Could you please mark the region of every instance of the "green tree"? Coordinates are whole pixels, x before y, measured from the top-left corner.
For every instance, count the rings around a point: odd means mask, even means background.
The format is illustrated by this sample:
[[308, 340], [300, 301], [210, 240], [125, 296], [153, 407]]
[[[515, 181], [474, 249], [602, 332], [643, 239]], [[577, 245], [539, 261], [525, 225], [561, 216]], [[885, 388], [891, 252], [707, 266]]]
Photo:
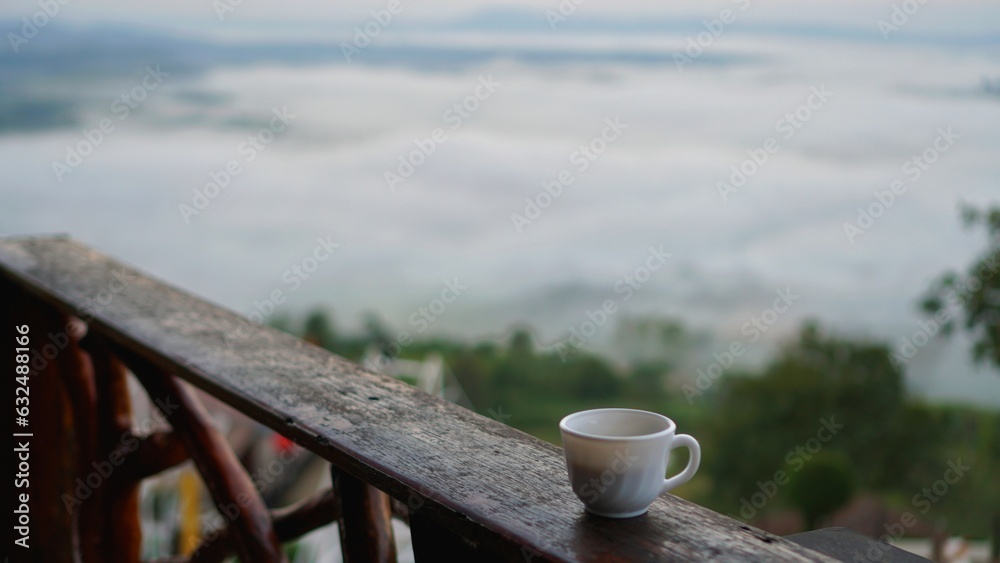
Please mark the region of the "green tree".
[[876, 490], [903, 490], [940, 449], [941, 435], [930, 416], [920, 417], [922, 411], [906, 404], [902, 373], [894, 369], [890, 361], [888, 347], [883, 343], [845, 339], [826, 334], [816, 325], [806, 325], [796, 341], [789, 345], [757, 376], [733, 377], [719, 382], [720, 388], [712, 432], [717, 448], [706, 460], [706, 468], [723, 502], [732, 502], [756, 491], [758, 481], [769, 478], [780, 470], [788, 472], [798, 469], [795, 458], [808, 462], [808, 455], [797, 453], [800, 447], [817, 438], [826, 421], [842, 427], [832, 436], [827, 430], [824, 450], [843, 452], [852, 462], [859, 485]]
[[683, 324], [675, 319], [655, 317], [626, 317], [616, 326], [614, 338], [615, 346], [627, 361], [638, 364], [676, 363], [688, 353], [694, 343], [694, 337], [685, 330]]
[[586, 356], [573, 364], [572, 379], [572, 389], [575, 397], [582, 399], [595, 399], [600, 398], [609, 399], [617, 396], [621, 388], [621, 383], [619, 379], [606, 363], [602, 360], [591, 356]]
[[528, 358], [532, 357], [534, 353], [533, 338], [530, 332], [526, 329], [521, 328], [514, 331], [510, 339], [509, 349], [511, 356], [519, 358]]
[[664, 392], [663, 379], [670, 371], [671, 367], [669, 363], [664, 361], [652, 361], [640, 363], [634, 366], [629, 377], [629, 383], [632, 393], [637, 397], [642, 397], [650, 399], [662, 398], [665, 394]]
[[812, 530], [817, 528], [822, 519], [844, 504], [850, 497], [853, 491], [852, 464], [845, 456], [824, 452], [820, 452], [803, 466], [801, 470], [793, 474], [788, 485], [789, 495], [792, 504], [802, 513], [807, 529]]
[[982, 210], [966, 205], [962, 210], [963, 221], [967, 227], [984, 226], [987, 236], [987, 246], [967, 268], [964, 275], [952, 271], [944, 274], [932, 284], [922, 300], [922, 309], [942, 325], [942, 333], [947, 335], [953, 331], [959, 308], [965, 317], [964, 328], [973, 337], [972, 356], [977, 363], [988, 362], [1000, 368], [1000, 274], [1000, 211], [1000, 206]]
[[335, 349], [336, 345], [336, 337], [332, 322], [325, 311], [320, 308], [315, 308], [307, 317], [304, 324], [303, 337], [306, 340], [329, 350]]
[[268, 326], [290, 334], [295, 334], [290, 317], [285, 313], [277, 312], [270, 317], [267, 321]]
[[488, 388], [488, 375], [485, 363], [480, 357], [473, 353], [463, 351], [458, 354], [450, 364], [451, 370], [471, 403], [475, 406], [490, 406], [489, 401], [490, 392]]
[[509, 404], [516, 402], [530, 391], [529, 387], [530, 381], [527, 371], [527, 364], [522, 361], [517, 361], [508, 357], [497, 363], [490, 374], [493, 394], [502, 404]]

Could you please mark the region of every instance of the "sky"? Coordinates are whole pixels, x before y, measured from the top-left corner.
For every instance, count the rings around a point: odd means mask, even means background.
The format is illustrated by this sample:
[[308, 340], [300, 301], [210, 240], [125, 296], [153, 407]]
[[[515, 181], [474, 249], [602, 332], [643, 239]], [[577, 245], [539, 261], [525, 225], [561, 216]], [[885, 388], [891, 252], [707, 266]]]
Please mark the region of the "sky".
[[[173, 2], [154, 9], [147, 4], [71, 1], [16, 54], [7, 44], [0, 53], [0, 160], [5, 176], [0, 233], [64, 232], [242, 314], [252, 314], [275, 289], [284, 292], [289, 312], [320, 305], [334, 311], [339, 324], [358, 327], [364, 311], [375, 310], [394, 328], [419, 332], [419, 316], [455, 278], [469, 289], [430, 322], [427, 334], [500, 338], [521, 321], [532, 325], [542, 346], [559, 344], [610, 298], [623, 311], [586, 344], [607, 351], [618, 319], [632, 315], [673, 316], [712, 338], [688, 360], [703, 368], [711, 352], [746, 337], [741, 328], [768, 309], [780, 290], [802, 296], [769, 329], [749, 356], [764, 359], [811, 317], [837, 330], [898, 343], [919, 330], [918, 297], [938, 274], [971, 263], [984, 240], [959, 225], [957, 207], [963, 201], [982, 205], [997, 200], [1000, 104], [984, 85], [1000, 79], [1000, 9], [988, 2], [925, 3], [885, 38], [877, 25], [903, 2], [764, 2], [582, 3], [552, 30], [545, 11], [561, 9], [559, 2], [407, 3], [369, 45], [346, 57], [343, 49], [386, 3], [280, 5], [246, 1], [220, 18], [208, 2]], [[970, 365], [962, 338], [924, 346], [910, 370], [914, 388], [931, 396], [1000, 404], [1000, 378]], [[116, 127], [73, 171], [57, 175], [52, 168], [104, 118]], [[907, 188], [863, 234], [851, 237], [844, 228], [898, 179]], [[242, 170], [197, 215], [184, 213], [208, 182], [234, 160]], [[737, 190], [720, 194], [720, 186], [770, 139], [779, 147]], [[403, 182], [393, 185], [386, 177], [439, 129], [445, 137]], [[39, 4], [16, 1], [0, 8], [8, 42]], [[308, 276], [293, 273], [327, 236], [341, 245]], [[269, 126], [276, 112], [292, 116], [251, 159], [243, 143]], [[726, 9], [736, 18], [695, 55], [690, 46]], [[905, 164], [936, 145], [948, 148], [915, 180]], [[527, 201], [545, 202], [544, 188], [568, 172], [561, 193], [533, 219]], [[660, 269], [642, 273], [654, 251], [672, 255]], [[128, 112], [116, 100], [133, 92], [144, 95]], [[581, 146], [603, 147], [599, 158], [580, 160]], [[626, 300], [623, 285], [650, 274]]]
[[[878, 20], [890, 18], [894, 6], [904, 7], [905, 2], [897, 0], [854, 0], [802, 2], [789, 0], [702, 0], [602, 2], [595, 0], [521, 0], [460, 2], [437, 0], [424, 0], [420, 2], [401, 1], [400, 17], [413, 24], [460, 19], [485, 12], [511, 10], [530, 12], [543, 16], [549, 11], [583, 16], [633, 18], [712, 17], [724, 9], [746, 6], [746, 22], [763, 24], [818, 24], [828, 26], [842, 25], [876, 29]], [[351, 28], [368, 20], [371, 12], [384, 9], [390, 3], [385, 0], [366, 0], [336, 4], [320, 1], [285, 3], [248, 0], [219, 2], [199, 0], [179, 0], [174, 2], [138, 3], [121, 0], [92, 0], [85, 3], [69, 0], [60, 8], [59, 21], [79, 23], [98, 23], [121, 22], [166, 26], [201, 31], [223, 32], [226, 27], [280, 28], [286, 24], [294, 28], [321, 26], [328, 28]], [[921, 6], [906, 24], [910, 33], [973, 34], [995, 33], [1000, 15], [994, 2], [962, 0], [940, 2], [911, 0]], [[38, 0], [8, 0], [0, 9], [0, 17], [18, 19], [32, 14], [39, 9]]]

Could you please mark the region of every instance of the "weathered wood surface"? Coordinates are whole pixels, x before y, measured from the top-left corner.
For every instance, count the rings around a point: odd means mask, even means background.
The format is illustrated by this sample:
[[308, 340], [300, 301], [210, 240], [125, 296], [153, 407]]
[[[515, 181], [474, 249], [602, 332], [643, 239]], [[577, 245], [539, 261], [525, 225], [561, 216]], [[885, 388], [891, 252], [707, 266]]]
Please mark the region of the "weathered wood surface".
[[[327, 490], [295, 505], [272, 511], [271, 516], [274, 529], [279, 539], [283, 542], [291, 541], [337, 520], [340, 516], [340, 507], [333, 490]], [[227, 527], [213, 538], [205, 540], [191, 556], [190, 563], [215, 563], [224, 561], [234, 553], [233, 542], [230, 531]]]
[[361, 480], [332, 468], [331, 470], [335, 497], [339, 505], [339, 533], [344, 563], [396, 563], [396, 554], [392, 523], [392, 511], [390, 498], [384, 493]]
[[171, 375], [130, 351], [116, 350], [146, 389], [151, 398], [180, 437], [196, 466], [219, 512], [227, 521], [225, 526], [234, 537], [236, 552], [244, 563], [260, 562], [265, 563], [286, 561], [282, 545], [273, 529], [269, 512], [250, 478], [222, 434], [215, 428], [210, 417], [189, 388], [183, 386]]
[[[87, 352], [94, 372], [94, 383], [96, 392], [97, 456], [96, 462], [114, 467], [130, 456], [127, 439], [131, 437], [132, 412], [125, 367], [99, 338], [91, 337], [83, 340], [81, 344]], [[109, 477], [100, 508], [101, 542], [101, 560], [122, 563], [134, 563], [139, 562], [142, 536], [139, 509], [139, 481], [126, 471], [115, 471]]]
[[[587, 515], [569, 487], [560, 449], [495, 421], [429, 395], [394, 379], [366, 372], [361, 367], [296, 338], [266, 327], [255, 326], [237, 315], [156, 280], [69, 239], [0, 240], [0, 272], [64, 310], [92, 319], [91, 326], [112, 340], [189, 381], [328, 460], [342, 470], [404, 501], [412, 511], [468, 539], [481, 548], [513, 561], [646, 561], [688, 559], [733, 560], [828, 560], [822, 555], [671, 495], [660, 496], [645, 516], [627, 520], [610, 520]], [[518, 405], [503, 405], [515, 414]]]
[[[61, 381], [58, 367], [53, 355], [45, 356], [46, 334], [60, 334], [66, 327], [60, 324], [62, 316], [50, 308], [41, 306], [35, 299], [26, 297], [21, 290], [8, 283], [0, 276], [0, 319], [4, 322], [3, 333], [9, 336], [5, 358], [6, 374], [15, 374], [15, 358], [10, 349], [16, 335], [15, 326], [27, 325], [29, 329], [30, 348], [40, 354], [32, 359], [33, 373], [30, 380], [29, 427], [13, 426], [13, 433], [30, 433], [34, 436], [12, 437], [18, 445], [29, 442], [30, 489], [17, 488], [13, 492], [29, 495], [30, 519], [30, 558], [53, 563], [74, 563], [78, 561], [78, 536], [73, 513], [68, 509], [63, 500], [63, 495], [75, 496], [75, 478], [77, 474], [77, 450], [75, 446], [73, 421], [65, 386]], [[9, 551], [15, 553], [20, 547], [10, 546]]]
[[864, 535], [849, 529], [841, 527], [834, 527], [815, 530], [786, 536], [788, 540], [799, 544], [842, 561], [877, 561], [881, 563], [929, 563], [929, 560], [895, 546]]
[[137, 442], [136, 450], [125, 461], [123, 466], [132, 479], [138, 481], [150, 477], [186, 461], [189, 457], [183, 443], [174, 431], [156, 431], [141, 437], [132, 436]]
[[[478, 563], [503, 563], [506, 559], [502, 554], [490, 552], [489, 547], [478, 542], [473, 538], [467, 538], [458, 534], [435, 521], [414, 513], [409, 519], [412, 547], [416, 563], [434, 563], [444, 561], [474, 561]], [[530, 560], [533, 553], [524, 547], [525, 560]]]
[[[60, 380], [65, 386], [70, 402], [77, 453], [77, 477], [85, 481], [95, 470], [93, 463], [98, 461], [97, 394], [90, 357], [79, 347], [79, 335], [73, 331], [66, 331], [65, 348], [60, 351], [54, 360], [60, 373]], [[103, 560], [104, 547], [111, 539], [104, 537], [103, 505], [109, 492], [106, 486], [93, 487], [91, 492], [74, 511], [76, 525], [79, 533], [79, 551], [82, 563], [99, 563]], [[63, 316], [59, 321], [59, 326], [69, 326], [73, 319]]]

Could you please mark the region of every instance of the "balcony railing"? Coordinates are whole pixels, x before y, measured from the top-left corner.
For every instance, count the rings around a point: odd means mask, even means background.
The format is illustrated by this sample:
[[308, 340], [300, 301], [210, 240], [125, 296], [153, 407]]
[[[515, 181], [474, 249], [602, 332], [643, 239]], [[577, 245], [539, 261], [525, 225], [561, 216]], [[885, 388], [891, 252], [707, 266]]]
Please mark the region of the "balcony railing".
[[[32, 360], [29, 425], [14, 432], [30, 434], [31, 559], [50, 562], [138, 562], [142, 540], [137, 502], [140, 481], [191, 458], [227, 525], [204, 539], [190, 561], [220, 561], [235, 554], [243, 561], [285, 561], [282, 543], [337, 521], [345, 561], [392, 561], [396, 557], [391, 518], [408, 523], [417, 561], [487, 561], [828, 560], [824, 555], [668, 494], [657, 499], [644, 517], [614, 521], [587, 515], [568, 485], [561, 449], [391, 378], [369, 372], [344, 359], [280, 331], [250, 324], [242, 317], [153, 278], [67, 238], [0, 239], [0, 288], [3, 292], [5, 331], [27, 325]], [[331, 462], [334, 488], [296, 506], [269, 511], [242, 465], [181, 378]], [[171, 430], [133, 437], [126, 369], [132, 372], [170, 423]], [[115, 468], [85, 500], [73, 497], [79, 479], [107, 461]]]

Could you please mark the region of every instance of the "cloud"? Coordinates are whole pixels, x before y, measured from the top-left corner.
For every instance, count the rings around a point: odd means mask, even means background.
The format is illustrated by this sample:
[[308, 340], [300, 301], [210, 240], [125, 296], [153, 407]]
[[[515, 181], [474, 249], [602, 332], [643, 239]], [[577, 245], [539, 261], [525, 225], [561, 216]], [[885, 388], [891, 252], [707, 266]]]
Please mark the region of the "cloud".
[[[5, 232], [66, 232], [241, 312], [281, 282], [280, 275], [321, 236], [332, 232], [343, 247], [294, 297], [293, 307], [329, 302], [346, 318], [373, 307], [397, 323], [454, 275], [471, 288], [436, 328], [467, 333], [518, 314], [553, 334], [599, 300], [654, 245], [664, 244], [677, 256], [677, 267], [651, 283], [631, 306], [636, 313], [681, 312], [708, 326], [726, 327], [755, 309], [775, 287], [794, 286], [803, 296], [801, 312], [894, 336], [915, 314], [912, 301], [932, 274], [969, 259], [976, 249], [952, 235], [960, 228], [951, 204], [965, 196], [984, 197], [995, 187], [999, 105], [977, 89], [983, 76], [997, 69], [976, 52], [914, 43], [874, 49], [869, 40], [760, 34], [721, 41], [711, 53], [726, 65], [700, 59], [680, 74], [668, 54], [685, 43], [683, 32], [645, 39], [619, 33], [617, 58], [593, 59], [594, 46], [578, 36], [523, 45], [516, 36], [493, 35], [479, 46], [488, 56], [435, 67], [442, 49], [463, 57], [462, 37], [445, 40], [415, 37], [384, 45], [379, 65], [299, 57], [311, 47], [287, 46], [285, 59], [235, 58], [223, 48], [201, 68], [166, 84], [60, 185], [47, 167], [81, 136], [77, 128], [0, 136], [0, 154], [6, 174], [0, 225]], [[856, 246], [845, 241], [840, 225], [899, 173], [902, 161], [923, 148], [943, 124], [968, 134]], [[236, 148], [275, 107], [288, 105], [298, 116], [286, 134], [272, 144], [190, 226], [181, 221], [175, 208], [236, 154]], [[823, 83], [837, 94], [727, 203], [720, 200], [715, 184], [775, 130], [776, 121], [805, 102], [811, 87]], [[447, 130], [449, 137], [396, 193], [387, 188], [383, 174], [435, 128]], [[523, 235], [513, 229], [510, 217], [565, 168], [576, 178]], [[457, 130], [450, 130], [443, 113], [474, 90], [482, 74], [492, 74], [504, 85]], [[630, 128], [583, 172], [570, 156], [600, 133], [606, 119], [618, 117]], [[88, 83], [84, 126], [101, 113], [127, 78]], [[50, 79], [67, 90], [71, 77]], [[639, 55], [659, 53], [659, 62]]]

